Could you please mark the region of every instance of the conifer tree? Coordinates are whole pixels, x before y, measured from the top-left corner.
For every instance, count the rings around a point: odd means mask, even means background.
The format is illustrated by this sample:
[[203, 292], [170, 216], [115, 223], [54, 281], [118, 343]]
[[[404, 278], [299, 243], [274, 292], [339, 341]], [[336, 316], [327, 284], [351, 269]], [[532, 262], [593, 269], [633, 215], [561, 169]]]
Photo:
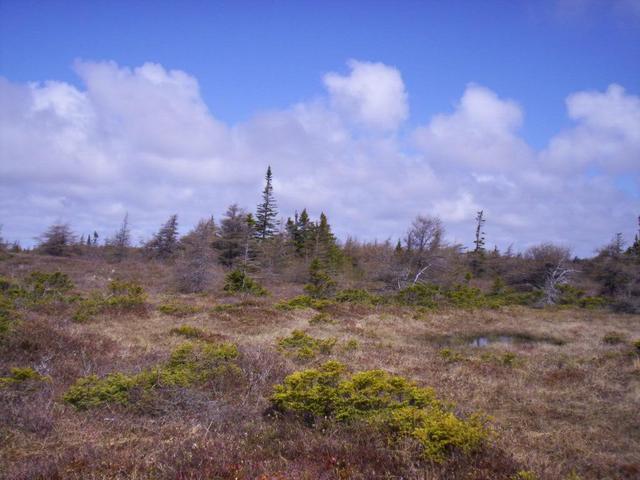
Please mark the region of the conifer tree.
[[219, 236], [213, 243], [214, 248], [219, 252], [218, 262], [227, 267], [234, 267], [244, 254], [248, 227], [247, 214], [236, 204], [232, 204], [228, 209], [220, 224]]
[[170, 216], [167, 221], [154, 236], [152, 240], [147, 243], [145, 247], [149, 255], [156, 258], [165, 259], [172, 257], [177, 252], [178, 240], [178, 228], [177, 215], [175, 214]]
[[475, 245], [474, 253], [482, 254], [485, 250], [485, 233], [482, 229], [484, 224], [487, 221], [484, 217], [483, 210], [477, 212], [476, 219], [476, 230], [474, 243]]
[[258, 205], [256, 213], [255, 226], [256, 237], [262, 240], [273, 237], [276, 225], [277, 208], [273, 192], [271, 167], [269, 165], [265, 177], [266, 183], [262, 195], [262, 203]]
[[119, 229], [112, 238], [106, 240], [106, 245], [113, 249], [114, 256], [117, 261], [121, 261], [126, 256], [128, 248], [130, 247], [130, 232], [128, 218], [128, 213], [126, 213]]
[[96, 230], [95, 232], [94, 230], [93, 235], [93, 245], [96, 246], [97, 246], [99, 236]]

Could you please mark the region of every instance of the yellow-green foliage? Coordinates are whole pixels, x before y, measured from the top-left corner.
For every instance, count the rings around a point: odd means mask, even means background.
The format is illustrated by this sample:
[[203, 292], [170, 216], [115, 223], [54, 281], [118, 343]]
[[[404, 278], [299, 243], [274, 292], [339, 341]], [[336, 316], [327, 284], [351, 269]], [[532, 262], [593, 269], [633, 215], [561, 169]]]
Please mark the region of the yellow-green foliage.
[[636, 352], [640, 353], [640, 339], [633, 341], [633, 345], [636, 351]]
[[538, 476], [534, 473], [528, 470], [523, 470], [516, 473], [516, 474], [512, 476], [512, 480], [538, 480]]
[[204, 331], [196, 327], [191, 326], [187, 325], [182, 325], [182, 326], [171, 329], [170, 333], [183, 336], [189, 338], [204, 338], [208, 335]]
[[129, 310], [143, 306], [146, 300], [146, 294], [142, 286], [135, 282], [129, 282], [117, 280], [114, 280], [109, 283], [107, 296], [105, 300], [106, 307], [121, 310]]
[[511, 352], [505, 352], [501, 354], [497, 354], [490, 352], [484, 352], [480, 357], [481, 361], [488, 362], [497, 363], [501, 365], [511, 367], [516, 365], [522, 362], [515, 353]]
[[18, 315], [14, 305], [14, 301], [12, 299], [0, 292], [0, 343], [4, 340], [15, 324], [18, 319]]
[[447, 362], [451, 362], [450, 363], [462, 361], [466, 359], [462, 354], [449, 348], [443, 348], [438, 352], [440, 357]]
[[75, 287], [67, 274], [60, 272], [48, 273], [33, 271], [24, 281], [24, 297], [33, 303], [39, 303], [51, 301], [64, 301], [66, 294]]
[[123, 312], [135, 310], [144, 307], [146, 299], [146, 294], [142, 286], [135, 282], [130, 282], [114, 280], [109, 283], [107, 294], [103, 295], [98, 292], [94, 292], [87, 298], [80, 300], [71, 320], [81, 323], [88, 321], [94, 316], [106, 311], [115, 312]]
[[313, 298], [307, 295], [302, 295], [293, 298], [289, 300], [285, 301], [278, 302], [275, 307], [281, 310], [289, 310], [309, 308], [320, 310], [332, 304], [331, 300]]
[[275, 386], [271, 401], [276, 408], [282, 411], [292, 411], [320, 418], [328, 418], [343, 422], [364, 421], [386, 433], [392, 438], [412, 437], [422, 445], [425, 457], [434, 461], [442, 461], [452, 449], [468, 453], [479, 447], [487, 436], [486, 422], [478, 414], [464, 420], [456, 416], [447, 405], [437, 399], [432, 389], [419, 387], [404, 377], [396, 376], [380, 370], [363, 371], [347, 376], [345, 365], [331, 360], [318, 368], [299, 371], [287, 376], [282, 384]]
[[119, 372], [110, 374], [103, 378], [93, 375], [81, 378], [65, 393], [63, 400], [80, 409], [86, 409], [108, 403], [128, 404], [130, 400], [130, 394], [135, 389], [149, 391], [158, 387], [190, 387], [226, 375], [237, 376], [241, 375], [241, 371], [235, 362], [239, 354], [236, 346], [232, 344], [187, 343], [178, 346], [172, 353], [168, 361], [155, 367], [137, 374], [129, 375]]
[[358, 349], [359, 348], [359, 344], [357, 340], [353, 339], [352, 339], [350, 340], [349, 340], [344, 344], [343, 349], [347, 351], [353, 351]]
[[602, 340], [604, 343], [612, 345], [623, 343], [625, 342], [625, 336], [623, 333], [614, 331], [610, 331], [605, 334]]
[[10, 369], [10, 376], [6, 377], [0, 377], [0, 388], [7, 387], [11, 385], [20, 384], [24, 382], [31, 381], [43, 381], [48, 380], [48, 377], [41, 375], [30, 367], [14, 367]]
[[203, 310], [200, 307], [191, 305], [172, 302], [159, 305], [158, 309], [161, 313], [177, 317], [183, 317], [191, 315], [198, 313]]
[[313, 337], [300, 330], [294, 330], [290, 337], [281, 338], [277, 344], [280, 350], [291, 354], [300, 359], [309, 359], [314, 358], [318, 353], [329, 354], [337, 342], [335, 338], [319, 339]]
[[313, 316], [309, 321], [310, 325], [323, 324], [329, 324], [334, 323], [334, 322], [330, 315], [326, 313], [322, 312]]
[[369, 305], [375, 305], [383, 303], [384, 299], [378, 295], [374, 295], [363, 289], [348, 289], [340, 291], [336, 296], [335, 301], [343, 303], [353, 303]]
[[558, 286], [561, 294], [558, 303], [561, 305], [574, 306], [591, 309], [602, 308], [606, 306], [609, 303], [606, 298], [598, 296], [585, 296], [585, 291], [568, 284]]
[[417, 284], [413, 284], [399, 291], [396, 295], [395, 300], [399, 303], [406, 305], [410, 305], [419, 306], [427, 308], [436, 308], [441, 297], [440, 287], [436, 285]]
[[247, 293], [259, 296], [265, 295], [269, 292], [243, 271], [241, 270], [234, 270], [225, 276], [225, 280], [224, 291], [231, 293]]

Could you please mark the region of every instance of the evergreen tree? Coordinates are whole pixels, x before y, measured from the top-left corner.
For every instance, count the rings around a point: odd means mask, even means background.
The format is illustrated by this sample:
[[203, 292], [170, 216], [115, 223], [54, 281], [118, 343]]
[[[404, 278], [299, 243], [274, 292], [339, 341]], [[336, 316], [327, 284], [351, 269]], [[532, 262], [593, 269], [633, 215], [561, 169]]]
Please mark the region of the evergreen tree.
[[91, 246], [92, 244], [91, 240], [91, 236], [92, 235], [88, 234], [86, 240], [86, 244], [87, 246]]
[[167, 259], [171, 257], [177, 252], [178, 242], [178, 226], [177, 215], [175, 214], [170, 216], [167, 221], [154, 236], [155, 237], [144, 246], [150, 256], [161, 259]]
[[97, 231], [94, 231], [93, 234], [93, 245], [96, 246], [97, 246], [98, 242], [99, 235], [98, 235]]
[[275, 220], [277, 216], [277, 208], [274, 196], [273, 197], [272, 172], [269, 165], [265, 176], [266, 184], [262, 196], [262, 203], [258, 205], [255, 220], [255, 230], [257, 238], [262, 240], [273, 237], [275, 230]]
[[128, 220], [128, 213], [126, 213], [124, 217], [121, 225], [118, 231], [114, 234], [113, 238], [106, 240], [106, 245], [113, 249], [114, 256], [117, 261], [120, 261], [126, 257], [127, 251], [130, 246], [130, 232]]
[[631, 246], [627, 249], [626, 253], [629, 255], [632, 255], [637, 257], [640, 258], [640, 215], [638, 218], [638, 233], [634, 236], [634, 241]]
[[475, 245], [474, 253], [481, 254], [485, 252], [485, 233], [482, 229], [484, 224], [487, 221], [484, 217], [483, 210], [477, 212], [476, 219], [476, 230], [474, 243]]
[[232, 268], [243, 258], [248, 232], [248, 227], [247, 214], [236, 204], [232, 204], [228, 209], [220, 224], [220, 229], [218, 238], [214, 242], [214, 247], [219, 253], [218, 260], [222, 265]]

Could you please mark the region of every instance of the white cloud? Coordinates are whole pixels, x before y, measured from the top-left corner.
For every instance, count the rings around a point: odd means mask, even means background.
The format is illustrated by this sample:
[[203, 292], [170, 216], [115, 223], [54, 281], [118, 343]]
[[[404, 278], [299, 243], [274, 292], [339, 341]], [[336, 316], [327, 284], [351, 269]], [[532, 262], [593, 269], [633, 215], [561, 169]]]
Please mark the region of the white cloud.
[[547, 167], [557, 170], [571, 171], [593, 167], [616, 173], [638, 173], [640, 161], [640, 97], [627, 94], [621, 86], [612, 83], [605, 92], [589, 91], [575, 93], [569, 96], [566, 101], [569, 117], [576, 122], [576, 126], [561, 133], [552, 139], [548, 147], [541, 155], [542, 160]]
[[[421, 150], [415, 153], [403, 137], [391, 134], [408, 115], [406, 92], [398, 71], [386, 65], [352, 61], [350, 75], [326, 75], [327, 95], [280, 111], [264, 112], [239, 125], [226, 125], [212, 115], [200, 95], [197, 80], [187, 74], [150, 63], [130, 70], [109, 62], [79, 62], [75, 67], [84, 85], [81, 89], [62, 82], [17, 85], [0, 78], [0, 208], [4, 236], [28, 242], [54, 220], [68, 219], [80, 233], [97, 229], [103, 236], [114, 230], [127, 210], [137, 239], [148, 235], [173, 212], [178, 213], [184, 231], [205, 215], [221, 215], [234, 200], [251, 209], [259, 199], [264, 171], [269, 163], [274, 168], [277, 201], [284, 217], [307, 206], [315, 217], [325, 210], [338, 234], [381, 239], [402, 235], [412, 217], [419, 213], [438, 214], [444, 219], [451, 238], [471, 244], [475, 211], [485, 209], [488, 244], [526, 246], [533, 243], [556, 240], [575, 245], [578, 253], [587, 254], [617, 231], [631, 233], [639, 207], [638, 202], [615, 186], [615, 174], [638, 175], [638, 98], [613, 85], [605, 92], [578, 92], [567, 98], [568, 113], [577, 126], [557, 135], [543, 152], [534, 152], [517, 133], [524, 118], [521, 107], [484, 87], [469, 84], [452, 113], [436, 115], [411, 135]], [[584, 174], [594, 164], [602, 170], [598, 176]]]
[[330, 94], [332, 105], [338, 110], [345, 113], [355, 121], [367, 127], [385, 130], [395, 130], [408, 115], [407, 95], [400, 72], [396, 69], [380, 63], [361, 62], [355, 60], [351, 60], [347, 63], [351, 70], [349, 75], [345, 76], [332, 72], [324, 75], [324, 82]]
[[531, 160], [531, 151], [522, 139], [517, 136], [517, 129], [522, 125], [523, 115], [521, 109], [514, 101], [501, 99], [489, 89], [472, 83], [467, 88], [453, 113], [435, 115], [428, 124], [417, 129], [414, 136], [417, 146], [422, 149], [429, 161], [438, 164], [452, 164], [478, 172], [483, 171], [502, 171], [521, 167]]

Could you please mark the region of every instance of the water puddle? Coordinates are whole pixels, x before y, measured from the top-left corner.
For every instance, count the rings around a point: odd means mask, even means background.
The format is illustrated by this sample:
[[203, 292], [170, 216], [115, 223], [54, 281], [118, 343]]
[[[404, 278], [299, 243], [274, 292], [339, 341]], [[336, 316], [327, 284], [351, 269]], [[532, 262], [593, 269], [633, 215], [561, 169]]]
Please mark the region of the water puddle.
[[451, 346], [460, 346], [465, 345], [479, 348], [488, 347], [493, 344], [512, 345], [532, 345], [539, 344], [562, 345], [566, 343], [561, 339], [549, 336], [539, 336], [527, 333], [496, 332], [479, 333], [464, 335], [449, 335], [428, 337], [429, 340], [440, 345]]

